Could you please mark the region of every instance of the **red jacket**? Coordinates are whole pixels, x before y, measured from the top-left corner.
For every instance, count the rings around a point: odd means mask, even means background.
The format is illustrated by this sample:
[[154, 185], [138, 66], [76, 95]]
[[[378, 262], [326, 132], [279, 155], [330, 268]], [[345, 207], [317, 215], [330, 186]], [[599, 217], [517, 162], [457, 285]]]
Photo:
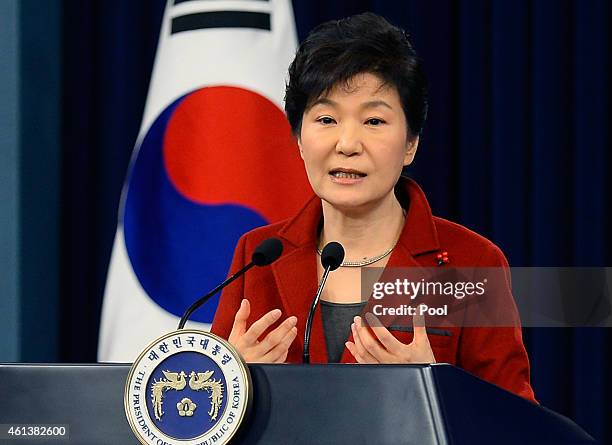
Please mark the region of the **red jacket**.
[[[291, 315], [297, 316], [298, 335], [291, 346], [287, 358], [288, 363], [300, 363], [302, 358], [304, 329], [308, 311], [317, 288], [317, 233], [322, 214], [321, 200], [315, 195], [297, 215], [288, 220], [256, 229], [244, 235], [237, 244], [230, 273], [234, 273], [248, 263], [256, 246], [267, 237], [279, 237], [284, 243], [283, 255], [271, 266], [252, 269], [224, 290], [211, 329], [213, 333], [227, 339], [231, 331], [233, 320], [243, 297], [249, 299], [251, 306], [250, 322], [256, 320], [272, 309], [279, 308], [283, 311], [282, 320]], [[507, 266], [507, 261], [498, 247], [483, 237], [455, 223], [433, 216], [423, 191], [413, 180], [401, 180], [409, 201], [405, 224], [397, 245], [389, 259], [387, 267], [436, 266], [436, 254], [446, 251], [454, 267], [482, 267]], [[454, 364], [479, 377], [530, 400], [535, 400], [533, 391], [530, 385], [529, 364], [520, 328], [483, 327], [459, 327], [446, 329], [453, 332], [451, 336], [427, 334], [437, 362]], [[311, 363], [324, 363], [328, 361], [321, 314], [320, 304], [315, 314], [311, 335]], [[392, 331], [393, 335], [407, 345], [412, 339], [412, 332]], [[354, 363], [355, 359], [345, 347], [341, 363]]]

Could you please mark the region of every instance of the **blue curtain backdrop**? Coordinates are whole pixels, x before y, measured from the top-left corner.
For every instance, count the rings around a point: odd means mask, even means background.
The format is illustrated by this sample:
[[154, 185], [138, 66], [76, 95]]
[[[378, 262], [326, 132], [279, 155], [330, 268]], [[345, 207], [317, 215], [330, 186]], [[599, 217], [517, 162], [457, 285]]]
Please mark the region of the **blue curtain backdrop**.
[[[430, 83], [430, 113], [412, 174], [426, 191], [436, 215], [450, 218], [492, 239], [504, 250], [512, 266], [612, 266], [612, 245], [607, 227], [612, 223], [610, 170], [612, 159], [608, 151], [610, 112], [609, 6], [607, 0], [484, 0], [413, 1], [293, 0], [299, 39], [320, 22], [370, 10], [409, 30], [426, 67]], [[165, 0], [134, 2], [121, 1], [64, 0], [63, 8], [63, 103], [61, 341], [61, 361], [95, 361], [100, 306], [115, 228], [120, 192], [142, 114]], [[525, 339], [532, 363], [532, 382], [538, 399], [547, 406], [569, 416], [602, 441], [612, 443], [612, 390], [611, 329], [578, 329], [525, 329]]]

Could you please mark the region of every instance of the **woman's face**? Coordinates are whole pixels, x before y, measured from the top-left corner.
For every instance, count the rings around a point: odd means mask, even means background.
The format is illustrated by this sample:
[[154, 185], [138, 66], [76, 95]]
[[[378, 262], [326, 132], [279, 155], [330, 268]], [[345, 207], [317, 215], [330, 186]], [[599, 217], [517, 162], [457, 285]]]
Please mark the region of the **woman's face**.
[[403, 166], [409, 165], [413, 160], [419, 139], [408, 134], [406, 119], [396, 87], [384, 85], [376, 75], [364, 73], [351, 78], [347, 85], [337, 85], [327, 95], [316, 100], [303, 116], [300, 136], [298, 143], [310, 183], [318, 196], [338, 209], [351, 210], [365, 209], [390, 198]]

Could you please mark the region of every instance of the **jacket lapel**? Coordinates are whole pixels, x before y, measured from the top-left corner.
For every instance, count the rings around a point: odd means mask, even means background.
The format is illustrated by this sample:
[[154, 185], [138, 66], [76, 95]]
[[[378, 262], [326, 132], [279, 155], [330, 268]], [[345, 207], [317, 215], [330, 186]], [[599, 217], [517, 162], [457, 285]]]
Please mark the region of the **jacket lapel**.
[[[320, 199], [315, 196], [306, 204], [304, 208], [279, 231], [279, 236], [283, 239], [286, 253], [278, 260], [272, 264], [272, 268], [282, 302], [287, 316], [295, 315], [298, 320], [298, 333], [304, 333], [308, 313], [318, 287], [317, 265], [318, 257], [316, 253], [318, 232], [322, 214]], [[311, 363], [328, 363], [326, 344], [324, 336], [320, 305], [318, 305], [315, 312], [312, 326], [310, 343]], [[304, 340], [303, 334], [295, 340], [303, 352]]]

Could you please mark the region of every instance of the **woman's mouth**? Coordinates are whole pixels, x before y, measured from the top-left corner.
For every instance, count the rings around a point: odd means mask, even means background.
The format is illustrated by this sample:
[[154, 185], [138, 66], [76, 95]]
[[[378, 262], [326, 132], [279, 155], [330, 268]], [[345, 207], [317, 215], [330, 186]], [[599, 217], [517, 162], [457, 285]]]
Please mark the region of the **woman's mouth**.
[[334, 169], [329, 172], [333, 182], [344, 184], [353, 184], [359, 182], [368, 175], [357, 170], [349, 169]]

